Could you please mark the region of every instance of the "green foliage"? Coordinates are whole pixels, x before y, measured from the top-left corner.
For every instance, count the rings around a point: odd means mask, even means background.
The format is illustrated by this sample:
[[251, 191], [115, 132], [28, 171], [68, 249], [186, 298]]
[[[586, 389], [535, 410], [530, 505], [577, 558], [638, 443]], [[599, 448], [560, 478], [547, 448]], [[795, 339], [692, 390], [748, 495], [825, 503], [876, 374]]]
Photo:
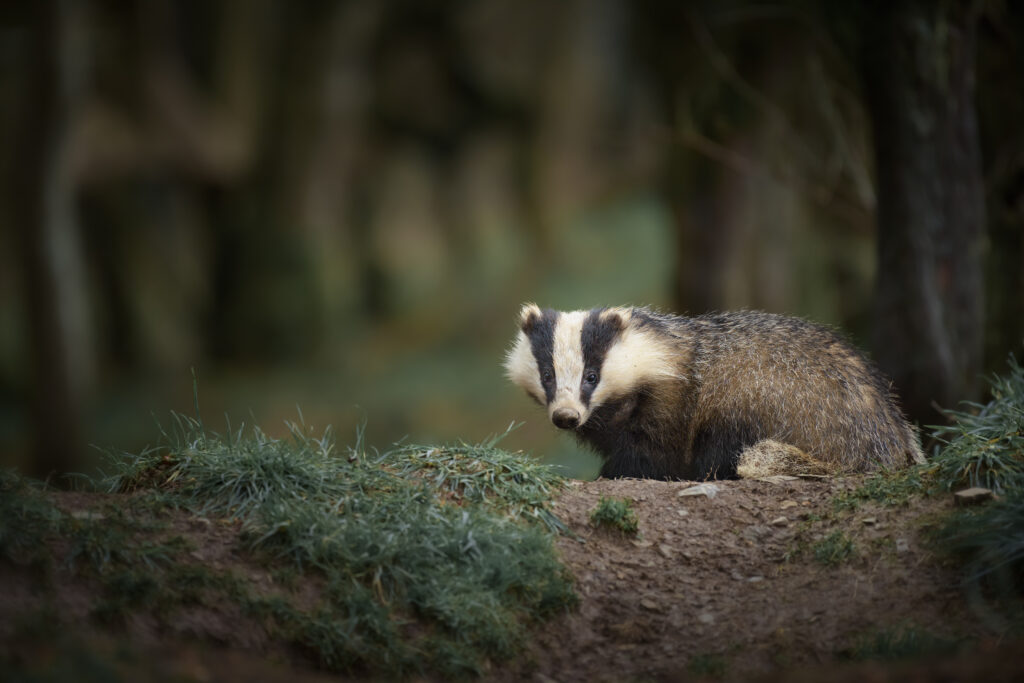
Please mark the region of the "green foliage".
[[693, 676], [698, 677], [720, 678], [724, 676], [727, 670], [727, 661], [722, 655], [714, 654], [699, 654], [690, 658], [687, 667], [688, 673]]
[[930, 467], [940, 484], [947, 490], [963, 485], [980, 486], [993, 489], [998, 492], [1024, 485], [1024, 369], [1011, 355], [1008, 375], [990, 377], [992, 400], [985, 405], [970, 403], [971, 411], [946, 411], [955, 421], [952, 425], [935, 427], [932, 435], [947, 444], [931, 463]]
[[934, 534], [936, 545], [959, 559], [966, 569], [965, 584], [971, 599], [979, 610], [988, 612], [993, 625], [1000, 629], [1024, 627], [1024, 499], [1024, 489], [1015, 488], [1008, 491], [1002, 499], [952, 515], [946, 521]]
[[897, 470], [884, 470], [871, 475], [858, 487], [851, 491], [846, 491], [834, 497], [832, 501], [833, 508], [837, 511], [855, 509], [864, 501], [874, 501], [888, 506], [907, 505], [913, 495], [922, 494], [927, 491], [926, 480], [922, 477], [923, 468], [916, 466]]
[[[333, 671], [374, 671], [391, 675], [433, 671], [448, 677], [478, 672], [486, 659], [510, 658], [522, 642], [524, 624], [575, 604], [570, 578], [554, 554], [550, 530], [561, 525], [547, 508], [547, 501], [561, 483], [556, 474], [524, 456], [498, 450], [496, 437], [482, 444], [438, 447], [406, 446], [382, 454], [365, 452], [361, 439], [344, 455], [336, 454], [329, 429], [318, 438], [292, 423], [289, 439], [272, 439], [256, 427], [246, 436], [242, 429], [224, 436], [207, 434], [200, 421], [176, 415], [168, 451], [150, 450], [129, 458], [111, 484], [116, 490], [133, 491], [159, 487], [166, 502], [202, 515], [239, 520], [242, 542], [254, 558], [270, 563], [278, 573], [291, 571], [323, 581], [326, 588], [316, 609], [304, 608], [285, 595], [252, 596], [229, 581], [222, 585], [268, 626]], [[104, 616], [118, 616], [128, 604], [159, 605], [159, 590], [130, 572], [118, 575], [120, 601], [107, 601]], [[108, 543], [85, 543], [85, 556], [108, 561], [119, 559]], [[157, 550], [138, 547], [139, 560], [159, 561]], [[209, 577], [198, 576], [197, 597], [210, 588]]]
[[0, 557], [19, 562], [41, 561], [42, 542], [53, 535], [59, 527], [62, 513], [44, 496], [40, 487], [9, 469], [0, 469]]
[[956, 649], [958, 642], [938, 637], [924, 630], [914, 626], [903, 626], [895, 628], [884, 628], [860, 638], [852, 648], [843, 654], [850, 659], [860, 661], [867, 660], [894, 661], [921, 657], [937, 654], [948, 654]]
[[827, 566], [835, 566], [845, 561], [855, 555], [855, 547], [853, 541], [840, 530], [836, 530], [812, 545], [813, 557], [820, 563]]
[[590, 518], [595, 525], [618, 530], [625, 534], [634, 535], [638, 532], [638, 522], [630, 500], [624, 499], [608, 498], [602, 496], [595, 508], [591, 513]]
[[[959, 509], [947, 518], [933, 536], [937, 546], [957, 557], [966, 569], [965, 584], [976, 608], [989, 614], [990, 621], [1001, 622], [1001, 627], [1024, 626], [1022, 596], [1024, 592], [1024, 369], [1011, 355], [1008, 374], [990, 378], [992, 400], [985, 405], [969, 404], [971, 411], [947, 411], [955, 420], [953, 425], [935, 428], [934, 435], [947, 443], [927, 467], [938, 488], [945, 491], [967, 485], [991, 488], [1001, 496], [979, 507]], [[999, 611], [1010, 617], [1008, 622], [998, 615]]]

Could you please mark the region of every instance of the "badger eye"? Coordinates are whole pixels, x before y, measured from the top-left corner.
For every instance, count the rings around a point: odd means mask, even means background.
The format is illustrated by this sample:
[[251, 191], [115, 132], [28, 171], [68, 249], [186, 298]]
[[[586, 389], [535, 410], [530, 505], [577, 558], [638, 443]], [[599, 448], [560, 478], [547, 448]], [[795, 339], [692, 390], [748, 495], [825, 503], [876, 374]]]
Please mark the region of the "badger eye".
[[552, 381], [552, 372], [549, 370], [543, 370], [542, 373], [542, 381], [546, 383]]
[[598, 376], [596, 372], [590, 371], [585, 376], [585, 381], [590, 384], [596, 384], [598, 380]]

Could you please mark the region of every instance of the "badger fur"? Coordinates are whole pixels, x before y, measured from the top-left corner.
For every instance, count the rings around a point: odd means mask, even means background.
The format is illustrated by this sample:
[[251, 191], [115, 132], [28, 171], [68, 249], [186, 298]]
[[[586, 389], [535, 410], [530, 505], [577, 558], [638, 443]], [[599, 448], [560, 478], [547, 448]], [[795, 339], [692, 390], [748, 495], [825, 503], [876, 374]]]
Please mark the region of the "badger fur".
[[528, 304], [521, 309], [518, 334], [504, 362], [508, 377], [548, 410], [550, 420], [596, 450], [604, 459], [601, 476], [670, 479], [695, 479], [776, 474], [858, 472], [924, 461], [915, 429], [904, 419], [887, 380], [867, 359], [834, 332], [801, 319], [751, 311], [684, 317], [662, 314], [646, 308], [599, 308], [588, 311], [560, 312]]

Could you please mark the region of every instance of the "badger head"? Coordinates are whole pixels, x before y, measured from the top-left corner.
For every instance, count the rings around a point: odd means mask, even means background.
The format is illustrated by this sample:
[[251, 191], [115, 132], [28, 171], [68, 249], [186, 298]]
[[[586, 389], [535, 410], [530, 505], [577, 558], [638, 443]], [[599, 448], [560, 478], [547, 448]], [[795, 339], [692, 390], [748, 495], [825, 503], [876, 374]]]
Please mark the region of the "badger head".
[[540, 308], [534, 304], [525, 304], [520, 312], [518, 333], [506, 358], [505, 367], [509, 378], [547, 409], [549, 418], [560, 429], [580, 429], [600, 406], [632, 396], [655, 383], [669, 380], [677, 376], [670, 348], [628, 308], [610, 308], [563, 312]]

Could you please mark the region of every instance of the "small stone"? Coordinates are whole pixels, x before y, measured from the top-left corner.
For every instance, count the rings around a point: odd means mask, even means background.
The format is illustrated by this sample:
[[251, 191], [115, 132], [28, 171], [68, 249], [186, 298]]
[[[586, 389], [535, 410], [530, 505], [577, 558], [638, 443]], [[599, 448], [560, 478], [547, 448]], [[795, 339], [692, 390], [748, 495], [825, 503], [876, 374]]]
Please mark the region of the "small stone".
[[733, 571], [732, 573], [731, 571], [731, 578], [737, 581], [742, 581], [744, 580], [744, 576], [737, 571]]
[[659, 605], [651, 599], [647, 598], [640, 599], [640, 605], [646, 609], [653, 611], [659, 611]]
[[785, 516], [781, 516], [774, 519], [770, 522], [771, 525], [780, 527], [783, 526], [788, 526], [789, 520]]
[[878, 522], [876, 517], [867, 517], [862, 519], [862, 523], [866, 525], [874, 525]]
[[689, 515], [689, 512], [686, 510], [681, 508], [676, 510], [676, 513], [681, 517], [685, 517]]
[[653, 542], [646, 540], [632, 540], [631, 542], [635, 547], [642, 548], [648, 548], [653, 546]]
[[906, 539], [896, 539], [896, 552], [900, 554], [905, 553], [909, 551], [909, 545]]
[[704, 483], [689, 487], [678, 492], [677, 496], [681, 497], [686, 496], [698, 496], [702, 495], [708, 498], [714, 498], [720, 490], [718, 485], [711, 483]]
[[992, 499], [993, 495], [992, 491], [988, 489], [979, 487], [972, 487], [970, 488], [961, 490], [954, 493], [954, 500], [956, 505], [972, 505], [981, 503], [986, 501]]
[[757, 575], [748, 578], [746, 582], [752, 583], [756, 583], [761, 582], [765, 580], [763, 576]]
[[704, 612], [699, 614], [697, 618], [700, 623], [711, 625], [715, 622], [715, 617], [712, 613], [708, 612]]
[[791, 500], [784, 500], [780, 505], [780, 509], [784, 510], [788, 509], [792, 507], [796, 507], [799, 505], [797, 501]]
[[658, 547], [659, 552], [667, 559], [673, 559], [675, 554], [675, 550], [670, 546], [666, 544], [662, 543]]

